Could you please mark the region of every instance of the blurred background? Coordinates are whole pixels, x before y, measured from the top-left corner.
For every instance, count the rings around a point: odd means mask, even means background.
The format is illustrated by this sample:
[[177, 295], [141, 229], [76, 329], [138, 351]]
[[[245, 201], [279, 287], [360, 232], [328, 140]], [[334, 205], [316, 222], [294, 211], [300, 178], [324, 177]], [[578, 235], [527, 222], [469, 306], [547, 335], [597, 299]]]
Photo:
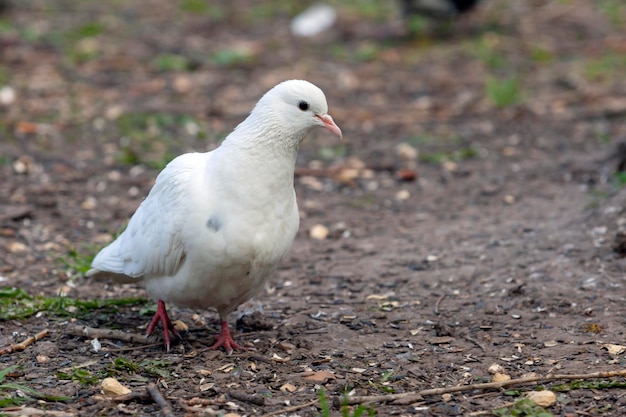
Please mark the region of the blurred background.
[[[180, 411], [192, 395], [212, 396], [221, 411], [233, 409], [224, 395], [234, 386], [268, 399], [264, 410], [318, 398], [320, 384], [331, 395], [374, 395], [491, 380], [490, 365], [497, 361], [514, 377], [526, 372], [612, 370], [624, 357], [607, 357], [598, 340], [616, 343], [624, 335], [626, 251], [626, 8], [625, 0], [329, 0], [324, 2], [235, 0], [0, 0], [0, 346], [16, 343], [45, 328], [51, 331], [49, 362], [36, 362], [27, 354], [2, 356], [25, 369], [14, 380], [38, 389], [53, 388], [77, 400], [78, 414], [123, 415], [122, 407], [100, 399], [99, 381], [105, 373], [137, 385], [156, 378], [169, 383], [168, 394]], [[325, 90], [332, 116], [345, 134], [343, 142], [319, 129], [303, 142], [296, 169], [296, 187], [302, 221], [294, 246], [264, 293], [239, 311], [261, 313], [236, 328], [243, 340], [254, 341], [258, 356], [231, 358], [227, 368], [205, 348], [216, 330], [216, 312], [173, 311], [192, 328], [177, 352], [166, 354], [159, 347], [126, 350], [122, 357], [133, 367], [94, 354], [86, 338], [66, 334], [67, 319], [95, 327], [142, 331], [152, 307], [141, 286], [113, 286], [83, 279], [94, 254], [120, 231], [152, 185], [157, 174], [176, 154], [213, 149], [248, 113], [263, 93], [279, 82], [291, 78], [305, 78]], [[430, 407], [433, 415], [462, 415], [511, 405], [511, 396], [501, 392], [427, 399], [418, 405], [385, 405], [385, 415], [419, 414]], [[618, 388], [603, 391], [592, 385], [564, 392], [552, 410], [558, 415], [624, 413], [626, 398]], [[156, 406], [127, 402], [126, 414], [160, 413]], [[23, 404], [7, 386], [0, 388], [4, 405]], [[322, 372], [309, 381], [296, 378], [305, 368]], [[258, 405], [238, 402], [247, 415], [258, 415]], [[90, 364], [72, 374], [65, 368], [71, 362]], [[320, 415], [313, 405], [300, 415]], [[55, 403], [56, 409], [69, 410], [69, 403]]]
[[[349, 154], [365, 158], [393, 157], [387, 152], [400, 143], [437, 148], [421, 157], [441, 160], [438, 147], [451, 143], [459, 152], [472, 154], [480, 150], [482, 139], [503, 123], [519, 120], [526, 131], [537, 126], [523, 117], [577, 119], [592, 112], [600, 117], [591, 134], [600, 141], [609, 139], [601, 121], [607, 112], [623, 109], [624, 103], [610, 103], [624, 96], [626, 63], [624, 33], [626, 6], [621, 0], [480, 1], [465, 13], [427, 13], [418, 1], [328, 1], [322, 11], [312, 2], [266, 1], [52, 1], [4, 0], [0, 18], [0, 113], [3, 157], [8, 160], [36, 150], [65, 155], [68, 149], [97, 150], [98, 157], [109, 163], [145, 164], [159, 168], [180, 151], [211, 149], [244, 116], [264, 91], [285, 78], [305, 78], [325, 89], [331, 110], [346, 133], [347, 143], [337, 144], [324, 137], [304, 145], [306, 159], [332, 160]], [[306, 14], [310, 26], [299, 37], [294, 21]]]

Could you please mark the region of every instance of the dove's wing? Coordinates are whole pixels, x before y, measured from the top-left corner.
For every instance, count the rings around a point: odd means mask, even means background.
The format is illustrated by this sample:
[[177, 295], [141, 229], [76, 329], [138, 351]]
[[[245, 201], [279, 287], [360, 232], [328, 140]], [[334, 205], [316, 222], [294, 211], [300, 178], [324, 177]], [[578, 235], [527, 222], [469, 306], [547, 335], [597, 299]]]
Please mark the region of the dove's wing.
[[173, 275], [178, 269], [185, 254], [185, 245], [181, 233], [189, 212], [191, 193], [201, 183], [210, 154], [198, 153], [189, 153], [180, 156], [170, 162], [158, 176], [152, 189], [130, 220], [126, 230], [113, 242], [99, 252], [92, 262], [92, 270], [87, 273], [88, 276], [103, 272], [125, 275], [129, 277], [137, 278], [147, 275]]

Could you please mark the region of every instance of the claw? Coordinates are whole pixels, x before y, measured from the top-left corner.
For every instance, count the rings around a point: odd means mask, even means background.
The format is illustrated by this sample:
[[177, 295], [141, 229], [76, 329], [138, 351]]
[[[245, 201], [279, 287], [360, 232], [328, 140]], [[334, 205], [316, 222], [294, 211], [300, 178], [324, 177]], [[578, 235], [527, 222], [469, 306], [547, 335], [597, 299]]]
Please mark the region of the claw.
[[223, 346], [229, 356], [232, 353], [234, 349], [251, 350], [251, 349], [242, 346], [235, 342], [230, 333], [228, 322], [225, 320], [221, 320], [221, 333], [216, 336], [216, 342], [208, 349], [215, 350]]
[[164, 339], [167, 351], [169, 352], [171, 346], [169, 332], [172, 332], [180, 341], [182, 338], [177, 330], [176, 330], [168, 316], [165, 304], [162, 300], [158, 300], [157, 306], [157, 310], [154, 315], [150, 323], [147, 328], [146, 337], [150, 336], [154, 330], [156, 326], [159, 321], [161, 322], [164, 329]]

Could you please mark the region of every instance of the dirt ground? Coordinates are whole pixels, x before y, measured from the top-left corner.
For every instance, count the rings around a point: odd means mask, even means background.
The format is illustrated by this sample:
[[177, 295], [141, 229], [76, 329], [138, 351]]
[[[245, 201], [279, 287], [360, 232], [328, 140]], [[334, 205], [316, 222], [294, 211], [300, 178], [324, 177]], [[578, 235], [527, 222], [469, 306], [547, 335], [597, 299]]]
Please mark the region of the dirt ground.
[[[329, 414], [317, 400], [321, 391], [331, 398], [409, 393], [492, 381], [495, 368], [514, 379], [533, 373], [574, 375], [624, 370], [626, 337], [626, 175], [626, 54], [626, 6], [618, 0], [497, 2], [485, 0], [477, 10], [444, 30], [428, 22], [411, 34], [395, 3], [370, 0], [337, 2], [338, 22], [315, 38], [296, 38], [289, 33], [289, 20], [307, 6], [286, 1], [168, 2], [163, 0], [100, 2], [65, 0], [43, 2], [19, 0], [0, 14], [0, 284], [3, 288], [0, 325], [0, 415], [109, 416], [144, 415], [315, 416]], [[140, 286], [86, 280], [81, 273], [91, 256], [120, 230], [150, 188], [159, 169], [177, 153], [213, 149], [274, 83], [291, 78], [309, 79], [325, 90], [332, 115], [345, 134], [343, 142], [320, 130], [304, 141], [298, 162], [296, 188], [303, 221], [293, 247], [265, 291], [231, 316], [237, 340], [255, 349], [231, 355], [206, 349], [219, 327], [217, 312], [170, 308], [171, 316], [188, 326], [183, 340], [166, 353], [160, 339], [151, 344], [100, 337], [101, 349], [95, 352], [92, 337], [76, 335], [77, 325], [142, 334], [154, 306]], [[540, 415], [513, 413], [514, 403], [530, 390], [553, 389], [558, 399], [545, 410], [559, 416], [626, 416], [626, 379], [615, 377], [574, 382], [563, 380], [389, 400], [371, 399], [367, 407], [378, 415], [488, 415], [505, 406], [500, 415]], [[24, 304], [12, 287], [40, 300], [75, 300], [17, 317], [10, 313]], [[116, 402], [101, 392], [103, 378], [113, 377], [136, 393]], [[47, 329], [50, 333], [20, 351], [9, 347]], [[111, 300], [109, 307], [79, 309], [74, 301]], [[154, 382], [172, 409], [144, 393]], [[330, 416], [343, 415], [337, 406], [330, 405]], [[70, 397], [52, 402], [51, 395]]]

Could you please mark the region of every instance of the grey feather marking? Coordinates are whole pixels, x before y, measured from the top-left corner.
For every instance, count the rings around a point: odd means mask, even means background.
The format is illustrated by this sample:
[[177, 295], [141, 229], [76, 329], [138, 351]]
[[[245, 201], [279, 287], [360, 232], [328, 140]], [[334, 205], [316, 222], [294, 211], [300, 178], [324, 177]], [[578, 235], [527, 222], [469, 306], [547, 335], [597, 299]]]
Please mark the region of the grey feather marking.
[[215, 216], [211, 216], [207, 222], [206, 227], [210, 230], [217, 232], [221, 229], [222, 225], [220, 220], [219, 218]]

